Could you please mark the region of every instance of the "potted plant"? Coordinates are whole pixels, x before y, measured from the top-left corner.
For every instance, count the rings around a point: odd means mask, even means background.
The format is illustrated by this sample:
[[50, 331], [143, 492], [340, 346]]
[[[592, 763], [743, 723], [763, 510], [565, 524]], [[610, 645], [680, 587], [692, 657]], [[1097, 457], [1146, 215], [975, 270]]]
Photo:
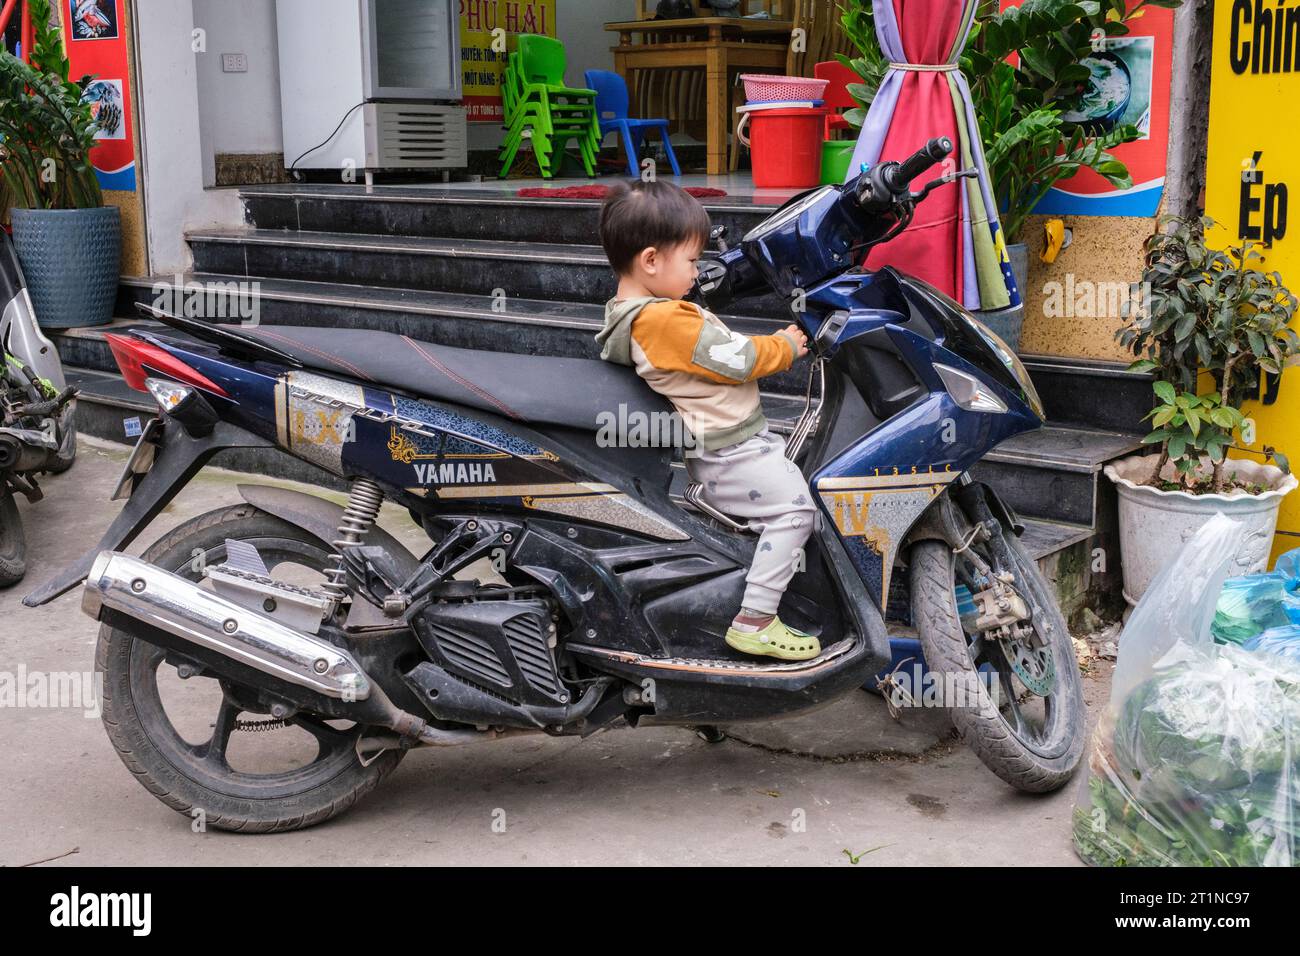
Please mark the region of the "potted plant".
[[[1139, 357], [1129, 369], [1154, 372], [1157, 403], [1148, 416], [1154, 429], [1142, 441], [1160, 450], [1109, 464], [1104, 471], [1117, 485], [1125, 599], [1132, 605], [1140, 598], [1154, 576], [1189, 536], [1218, 511], [1248, 524], [1248, 531], [1237, 557], [1238, 574], [1265, 571], [1282, 498], [1298, 485], [1285, 456], [1266, 444], [1256, 451], [1253, 424], [1241, 410], [1244, 403], [1259, 396], [1265, 374], [1277, 376], [1300, 357], [1300, 337], [1288, 327], [1298, 303], [1276, 272], [1266, 274], [1252, 266], [1261, 258], [1249, 242], [1217, 251], [1206, 246], [1204, 231], [1214, 225], [1209, 218], [1193, 221], [1166, 216], [1146, 243], [1145, 303], [1118, 333], [1119, 341]], [[1228, 456], [1233, 451], [1262, 458], [1262, 462]]]
[[0, 50], [0, 179], [13, 228], [14, 243], [25, 274], [36, 317], [42, 326], [52, 328], [102, 324], [111, 321], [120, 268], [121, 242], [119, 209], [104, 206], [98, 179], [89, 157], [99, 127], [90, 104], [81, 99], [91, 77], [72, 82], [58, 27], [52, 24], [49, 0], [28, 0], [35, 31], [29, 64]]
[[[1028, 286], [1028, 254], [1022, 235], [1027, 219], [1052, 187], [1087, 167], [1121, 190], [1133, 186], [1127, 167], [1109, 151], [1142, 135], [1138, 127], [1110, 122], [1073, 121], [1093, 73], [1085, 62], [1098, 54], [1098, 38], [1127, 35], [1127, 22], [1140, 15], [1145, 7], [1178, 7], [1180, 0], [1110, 0], [1106, 2], [1056, 3], [1029, 1], [1001, 12], [997, 3], [981, 3], [961, 59], [961, 67], [970, 84], [992, 191], [1000, 205], [1000, 221], [1016, 281], [1023, 295]], [[872, 0], [850, 0], [845, 5], [841, 23], [860, 56], [840, 58], [863, 78], [862, 84], [850, 85], [849, 91], [864, 108], [847, 112], [850, 122], [860, 124], [888, 68], [875, 34]], [[1014, 347], [1018, 347], [1024, 312], [1023, 305], [980, 316]]]

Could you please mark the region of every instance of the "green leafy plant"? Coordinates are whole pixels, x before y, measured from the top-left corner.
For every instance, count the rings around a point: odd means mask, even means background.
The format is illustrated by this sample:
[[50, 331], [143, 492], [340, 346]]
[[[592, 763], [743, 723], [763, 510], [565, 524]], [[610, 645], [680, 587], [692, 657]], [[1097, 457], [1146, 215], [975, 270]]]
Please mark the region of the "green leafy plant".
[[50, 209], [89, 208], [103, 205], [98, 179], [89, 157], [99, 127], [90, 105], [81, 101], [91, 76], [76, 82], [69, 80], [69, 68], [59, 29], [51, 23], [50, 0], [28, 0], [35, 31], [30, 64], [0, 50], [0, 173], [7, 206]]
[[[1177, 390], [1168, 381], [1156, 381], [1153, 386], [1159, 402], [1146, 417], [1150, 419], [1154, 430], [1141, 440], [1146, 444], [1161, 443], [1162, 453], [1153, 479], [1168, 490], [1175, 488], [1185, 490], [1194, 478], [1202, 456], [1208, 457], [1216, 466], [1223, 462], [1228, 448], [1234, 445], [1234, 432], [1246, 418], [1239, 409], [1224, 405], [1216, 392], [1201, 396]], [[1159, 474], [1167, 461], [1174, 461], [1178, 480], [1173, 483], [1160, 482]]]
[[[1289, 472], [1287, 458], [1268, 445], [1258, 452], [1235, 441], [1245, 419], [1240, 407], [1260, 394], [1263, 372], [1279, 376], [1283, 368], [1300, 360], [1300, 338], [1289, 326], [1299, 304], [1277, 272], [1265, 273], [1251, 266], [1262, 258], [1249, 241], [1219, 251], [1206, 246], [1205, 231], [1214, 225], [1213, 219], [1188, 220], [1164, 216], [1145, 245], [1144, 307], [1131, 313], [1117, 337], [1137, 358], [1129, 370], [1154, 372], [1157, 380], [1153, 386], [1161, 403], [1150, 415], [1154, 430], [1144, 441], [1162, 444], [1156, 479], [1167, 460], [1175, 461], [1182, 487], [1195, 487], [1200, 455], [1205, 454], [1214, 466], [1207, 490], [1222, 491], [1226, 450], [1233, 449], [1262, 456]], [[1216, 390], [1198, 396], [1201, 374], [1212, 376]]]
[[[1083, 169], [1091, 169], [1120, 190], [1133, 185], [1127, 167], [1109, 151], [1142, 135], [1134, 125], [1124, 125], [1096, 133], [1064, 119], [1086, 88], [1091, 72], [1081, 61], [1097, 50], [1103, 38], [1127, 35], [1129, 23], [1149, 7], [1175, 8], [1182, 0], [1080, 0], [1029, 0], [1000, 12], [998, 0], [988, 0], [979, 7], [961, 61], [962, 72], [968, 77], [994, 194], [1000, 203], [1002, 227], [1008, 242], [1019, 242], [1027, 217], [1052, 187]], [[860, 55], [840, 58], [862, 77], [863, 82], [848, 89], [863, 106], [868, 108], [888, 67], [875, 35], [871, 0], [845, 0], [840, 22]], [[850, 111], [850, 120], [860, 122], [865, 111]]]

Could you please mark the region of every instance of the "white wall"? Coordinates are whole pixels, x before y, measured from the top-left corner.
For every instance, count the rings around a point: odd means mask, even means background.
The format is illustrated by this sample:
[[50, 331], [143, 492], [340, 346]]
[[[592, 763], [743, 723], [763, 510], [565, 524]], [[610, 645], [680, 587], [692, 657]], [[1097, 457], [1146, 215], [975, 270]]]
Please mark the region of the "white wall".
[[188, 269], [191, 259], [183, 236], [187, 230], [215, 226], [233, 226], [242, 223], [242, 209], [236, 189], [204, 189], [204, 160], [199, 119], [198, 60], [191, 47], [195, 22], [191, 3], [174, 0], [134, 0], [138, 69], [137, 86], [139, 101], [142, 151], [141, 164], [148, 238], [149, 269], [153, 274], [170, 274]]
[[[270, 0], [192, 0], [195, 25], [206, 32], [206, 53], [197, 55], [199, 96], [206, 147], [214, 153], [281, 153], [283, 149], [275, 4]], [[247, 57], [248, 73], [225, 73], [222, 69], [222, 54], [241, 53]]]

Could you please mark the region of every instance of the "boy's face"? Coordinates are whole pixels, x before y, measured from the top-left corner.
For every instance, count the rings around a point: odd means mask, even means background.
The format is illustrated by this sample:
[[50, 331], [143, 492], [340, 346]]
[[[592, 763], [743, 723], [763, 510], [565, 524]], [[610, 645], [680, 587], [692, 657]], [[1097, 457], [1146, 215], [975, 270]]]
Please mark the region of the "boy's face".
[[634, 273], [641, 284], [654, 296], [672, 299], [683, 299], [691, 290], [697, 278], [697, 264], [703, 249], [703, 243], [692, 241], [665, 248], [650, 247], [642, 251], [633, 264]]

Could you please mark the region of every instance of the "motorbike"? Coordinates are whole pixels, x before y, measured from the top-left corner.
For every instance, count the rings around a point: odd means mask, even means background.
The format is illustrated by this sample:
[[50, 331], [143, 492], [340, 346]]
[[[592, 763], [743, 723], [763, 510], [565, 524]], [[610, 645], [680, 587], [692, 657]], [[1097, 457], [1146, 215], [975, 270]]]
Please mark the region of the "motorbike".
[[75, 390], [67, 387], [58, 353], [36, 323], [21, 266], [8, 234], [0, 231], [0, 302], [5, 303], [0, 318], [0, 587], [12, 586], [22, 580], [26, 571], [26, 538], [14, 495], [23, 494], [31, 504], [44, 498], [36, 476], [43, 472], [60, 473], [72, 466], [76, 451], [74, 407]]
[[[968, 469], [1004, 438], [1041, 426], [1045, 416], [1030, 378], [1012, 351], [959, 304], [930, 286], [892, 269], [863, 270], [864, 250], [906, 229], [918, 203], [951, 174], [914, 193], [909, 184], [947, 156], [952, 143], [937, 139], [904, 162], [882, 162], [849, 181], [798, 195], [730, 247], [723, 236], [701, 266], [695, 296], [713, 306], [764, 292], [800, 301], [793, 315], [810, 337], [810, 365], [804, 405], [786, 445], [821, 509], [803, 561], [779, 609], [783, 620], [820, 637], [821, 655], [798, 663], [743, 656], [723, 643], [758, 539], [694, 487], [671, 495], [675, 444], [605, 435], [609, 421], [662, 421], [672, 409], [628, 368], [594, 360], [466, 350], [375, 330], [220, 325], [149, 310], [178, 335], [141, 331], [108, 337], [126, 382], [158, 402], [114, 493], [126, 502], [98, 545], [24, 601], [37, 607], [83, 583], [82, 610], [101, 623], [95, 666], [104, 679], [103, 721], [114, 746], [135, 777], [166, 805], [220, 828], [254, 832], [301, 828], [336, 816], [377, 785], [412, 748], [484, 744], [522, 734], [583, 737], [617, 727], [684, 725], [718, 741], [720, 725], [803, 713], [856, 691], [890, 665], [892, 633], [915, 633], [956, 728], [992, 772], [1023, 792], [1056, 790], [1077, 770], [1085, 742], [1084, 706], [1071, 641], [1049, 585], [1017, 539], [1023, 525], [991, 488], [969, 478]], [[216, 452], [284, 452], [347, 484], [347, 503], [253, 483], [239, 486], [242, 502], [185, 522], [135, 558], [123, 550]], [[376, 521], [385, 502], [406, 510], [428, 547], [417, 556]], [[169, 699], [187, 686], [202, 688], [212, 709], [188, 730], [170, 715]], [[294, 759], [235, 751], [292, 733], [301, 744]]]

